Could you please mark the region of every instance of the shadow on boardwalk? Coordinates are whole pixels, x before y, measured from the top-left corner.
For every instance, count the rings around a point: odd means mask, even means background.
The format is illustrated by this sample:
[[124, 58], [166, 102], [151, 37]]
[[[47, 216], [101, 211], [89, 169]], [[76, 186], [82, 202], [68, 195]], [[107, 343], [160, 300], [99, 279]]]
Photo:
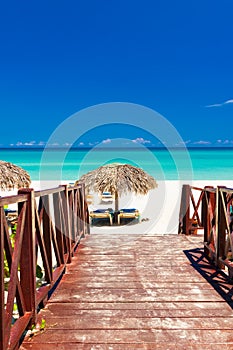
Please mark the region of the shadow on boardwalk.
[[191, 263], [192, 267], [200, 273], [202, 277], [206, 279], [207, 282], [211, 284], [211, 285], [219, 294], [229, 305], [233, 310], [233, 286], [225, 272], [219, 269], [215, 268], [215, 266], [211, 264], [205, 256], [203, 248], [197, 248], [189, 250], [184, 250], [185, 254]]

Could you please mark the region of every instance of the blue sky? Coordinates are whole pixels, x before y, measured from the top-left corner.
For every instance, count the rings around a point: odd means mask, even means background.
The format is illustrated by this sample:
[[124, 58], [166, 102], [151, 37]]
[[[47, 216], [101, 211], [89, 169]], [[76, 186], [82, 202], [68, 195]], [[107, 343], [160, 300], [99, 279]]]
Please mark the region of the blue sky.
[[[93, 105], [110, 102], [127, 102], [139, 104], [156, 110], [171, 122], [188, 145], [233, 145], [232, 121], [233, 117], [233, 48], [232, 44], [233, 32], [233, 0], [178, 1], [154, 0], [102, 0], [40, 1], [14, 1], [1, 3], [0, 20], [0, 35], [1, 39], [0, 52], [0, 110], [2, 130], [0, 142], [0, 146], [17, 145], [43, 145], [57, 126], [74, 113]], [[110, 127], [101, 132], [97, 131], [83, 136], [83, 144], [111, 139], [118, 136], [115, 130]], [[126, 128], [119, 131], [119, 135], [140, 142], [149, 141], [143, 131]]]

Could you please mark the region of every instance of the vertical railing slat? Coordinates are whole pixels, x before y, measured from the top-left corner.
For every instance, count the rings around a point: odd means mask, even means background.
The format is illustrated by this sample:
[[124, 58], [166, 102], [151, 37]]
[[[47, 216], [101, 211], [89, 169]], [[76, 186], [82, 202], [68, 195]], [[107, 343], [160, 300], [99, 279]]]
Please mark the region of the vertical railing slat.
[[64, 233], [66, 237], [66, 241], [68, 257], [68, 263], [72, 262], [71, 261], [71, 254], [72, 256], [71, 249], [71, 240], [72, 242], [71, 233], [70, 219], [69, 204], [68, 187], [66, 184], [65, 187], [64, 193], [62, 193], [63, 201], [63, 208], [65, 216], [65, 225], [66, 229]]
[[2, 206], [0, 208], [0, 258], [0, 350], [4, 350], [5, 332], [5, 315], [4, 296], [4, 229], [3, 220], [4, 210]]
[[[28, 197], [27, 202], [27, 208], [25, 224], [25, 228], [23, 238], [23, 242], [21, 254], [20, 259], [20, 281], [22, 289], [25, 299], [25, 305], [26, 311], [32, 311], [32, 316], [30, 324], [36, 323], [36, 263], [35, 240], [35, 204], [34, 189], [21, 189], [17, 192], [20, 194], [27, 194]], [[18, 211], [20, 212], [22, 206], [19, 202]]]
[[[37, 249], [40, 248], [40, 251], [43, 264], [45, 273], [45, 278], [48, 283], [50, 283], [52, 279], [50, 269], [48, 260], [47, 255], [44, 239], [43, 233], [40, 224], [40, 220], [39, 215], [37, 211], [35, 211], [35, 227], [37, 242]], [[42, 220], [42, 217], [41, 218]]]
[[45, 271], [46, 276], [45, 276], [48, 283], [52, 283], [52, 271], [53, 267], [52, 254], [52, 243], [51, 228], [50, 213], [50, 209], [49, 196], [44, 196], [42, 201], [44, 209], [43, 214], [42, 224], [43, 228], [43, 236], [48, 264], [49, 271]]
[[229, 232], [229, 225], [227, 225], [226, 210], [226, 193], [222, 192], [220, 187], [218, 187], [219, 198], [218, 213], [218, 230], [217, 251], [217, 264], [219, 268], [224, 268], [223, 264], [219, 261], [219, 258], [226, 258], [228, 257], [223, 255], [225, 255], [226, 237], [226, 231]]
[[57, 244], [59, 253], [60, 259], [61, 264], [64, 264], [64, 247], [62, 229], [61, 208], [61, 206], [60, 193], [55, 193], [53, 196], [54, 214], [55, 225], [56, 237]]

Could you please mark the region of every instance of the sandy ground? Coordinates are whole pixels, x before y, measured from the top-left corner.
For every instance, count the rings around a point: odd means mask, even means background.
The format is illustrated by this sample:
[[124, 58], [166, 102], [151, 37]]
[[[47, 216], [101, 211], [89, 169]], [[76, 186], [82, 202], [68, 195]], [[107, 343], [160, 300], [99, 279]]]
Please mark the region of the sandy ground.
[[[137, 208], [141, 214], [141, 222], [139, 223], [117, 226], [92, 226], [90, 231], [96, 233], [100, 232], [103, 233], [107, 232], [118, 233], [130, 233], [177, 234], [178, 230], [178, 223], [182, 188], [183, 184], [188, 184], [188, 182], [172, 181], [157, 181], [158, 185], [157, 189], [150, 191], [146, 196], [138, 196], [131, 194], [120, 198], [119, 208]], [[189, 185], [202, 188], [206, 186], [225, 186], [231, 188], [233, 187], [233, 181], [192, 181]], [[89, 206], [89, 210], [101, 208], [114, 208], [114, 202], [104, 204], [100, 203], [98, 196], [92, 205]], [[200, 195], [200, 191], [193, 191], [196, 203]]]

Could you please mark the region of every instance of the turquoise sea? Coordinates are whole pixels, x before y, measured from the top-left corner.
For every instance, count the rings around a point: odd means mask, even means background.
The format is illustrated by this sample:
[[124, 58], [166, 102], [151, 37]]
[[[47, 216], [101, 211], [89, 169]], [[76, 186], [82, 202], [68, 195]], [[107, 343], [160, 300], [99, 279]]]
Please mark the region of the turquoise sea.
[[143, 147], [138, 149], [85, 149], [79, 150], [75, 149], [71, 150], [49, 150], [45, 151], [41, 149], [0, 149], [0, 159], [14, 163], [24, 168], [30, 175], [32, 180], [64, 180], [75, 181], [83, 174], [104, 164], [112, 162], [124, 162], [139, 166], [159, 180], [233, 180], [233, 148], [198, 148], [186, 150], [180, 149], [174, 149], [170, 151], [163, 149], [147, 149]]

